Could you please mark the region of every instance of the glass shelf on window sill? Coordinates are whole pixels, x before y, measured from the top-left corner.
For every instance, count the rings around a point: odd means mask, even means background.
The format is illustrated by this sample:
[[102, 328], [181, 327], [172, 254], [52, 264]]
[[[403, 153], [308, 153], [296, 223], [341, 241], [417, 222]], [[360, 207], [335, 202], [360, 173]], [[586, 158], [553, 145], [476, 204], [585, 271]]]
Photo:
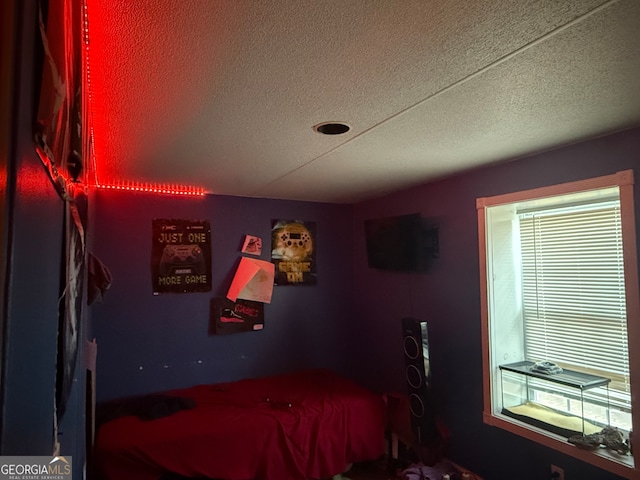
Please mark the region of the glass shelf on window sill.
[[531, 361], [521, 361], [519, 362], [499, 366], [500, 370], [505, 370], [537, 378], [575, 388], [582, 390], [588, 390], [596, 387], [608, 385], [612, 379], [565, 369], [561, 373], [547, 374], [532, 371], [532, 368], [535, 363]]

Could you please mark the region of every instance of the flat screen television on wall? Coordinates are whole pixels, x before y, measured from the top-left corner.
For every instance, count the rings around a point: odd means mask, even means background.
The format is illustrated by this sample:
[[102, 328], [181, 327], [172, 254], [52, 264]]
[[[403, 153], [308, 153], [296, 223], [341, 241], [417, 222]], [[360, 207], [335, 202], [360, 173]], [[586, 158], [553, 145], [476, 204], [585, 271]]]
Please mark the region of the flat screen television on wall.
[[437, 231], [434, 227], [426, 228], [420, 214], [417, 213], [365, 220], [365, 231], [368, 267], [382, 270], [404, 272], [422, 272], [428, 269], [428, 259], [436, 255], [437, 247]]

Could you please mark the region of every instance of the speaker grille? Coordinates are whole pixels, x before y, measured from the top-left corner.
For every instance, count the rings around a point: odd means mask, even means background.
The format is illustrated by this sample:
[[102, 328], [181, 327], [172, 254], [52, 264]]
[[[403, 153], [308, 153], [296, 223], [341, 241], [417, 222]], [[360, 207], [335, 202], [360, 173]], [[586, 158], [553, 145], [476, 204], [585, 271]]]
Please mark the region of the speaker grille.
[[406, 378], [408, 383], [411, 387], [415, 389], [419, 389], [423, 384], [423, 380], [424, 378], [422, 373], [418, 367], [414, 365], [408, 365], [406, 369]]
[[425, 413], [425, 408], [424, 403], [421, 397], [415, 393], [410, 395], [409, 399], [410, 411], [413, 416], [417, 419], [419, 419], [423, 417]]
[[410, 336], [405, 336], [404, 341], [404, 350], [405, 354], [409, 359], [413, 360], [417, 359], [421, 352], [421, 348], [417, 341], [414, 337]]

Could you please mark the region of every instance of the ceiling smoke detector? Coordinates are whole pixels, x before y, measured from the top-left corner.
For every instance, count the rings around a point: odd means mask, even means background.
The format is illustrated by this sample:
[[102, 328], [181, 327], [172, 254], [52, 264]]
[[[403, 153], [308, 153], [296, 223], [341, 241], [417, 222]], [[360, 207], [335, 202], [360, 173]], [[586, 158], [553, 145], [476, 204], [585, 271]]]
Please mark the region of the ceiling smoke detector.
[[324, 122], [319, 124], [318, 124], [313, 127], [314, 131], [326, 135], [337, 135], [345, 133], [350, 130], [350, 126], [345, 123], [341, 122]]

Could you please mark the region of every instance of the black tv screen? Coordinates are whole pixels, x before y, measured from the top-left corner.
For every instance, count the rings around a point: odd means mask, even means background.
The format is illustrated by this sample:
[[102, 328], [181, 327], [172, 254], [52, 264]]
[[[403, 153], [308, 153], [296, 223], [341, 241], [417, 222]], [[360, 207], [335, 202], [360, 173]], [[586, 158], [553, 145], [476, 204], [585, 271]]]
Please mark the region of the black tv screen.
[[365, 220], [365, 230], [368, 265], [372, 268], [393, 271], [426, 271], [427, 249], [425, 243], [425, 231], [420, 214], [412, 214]]

